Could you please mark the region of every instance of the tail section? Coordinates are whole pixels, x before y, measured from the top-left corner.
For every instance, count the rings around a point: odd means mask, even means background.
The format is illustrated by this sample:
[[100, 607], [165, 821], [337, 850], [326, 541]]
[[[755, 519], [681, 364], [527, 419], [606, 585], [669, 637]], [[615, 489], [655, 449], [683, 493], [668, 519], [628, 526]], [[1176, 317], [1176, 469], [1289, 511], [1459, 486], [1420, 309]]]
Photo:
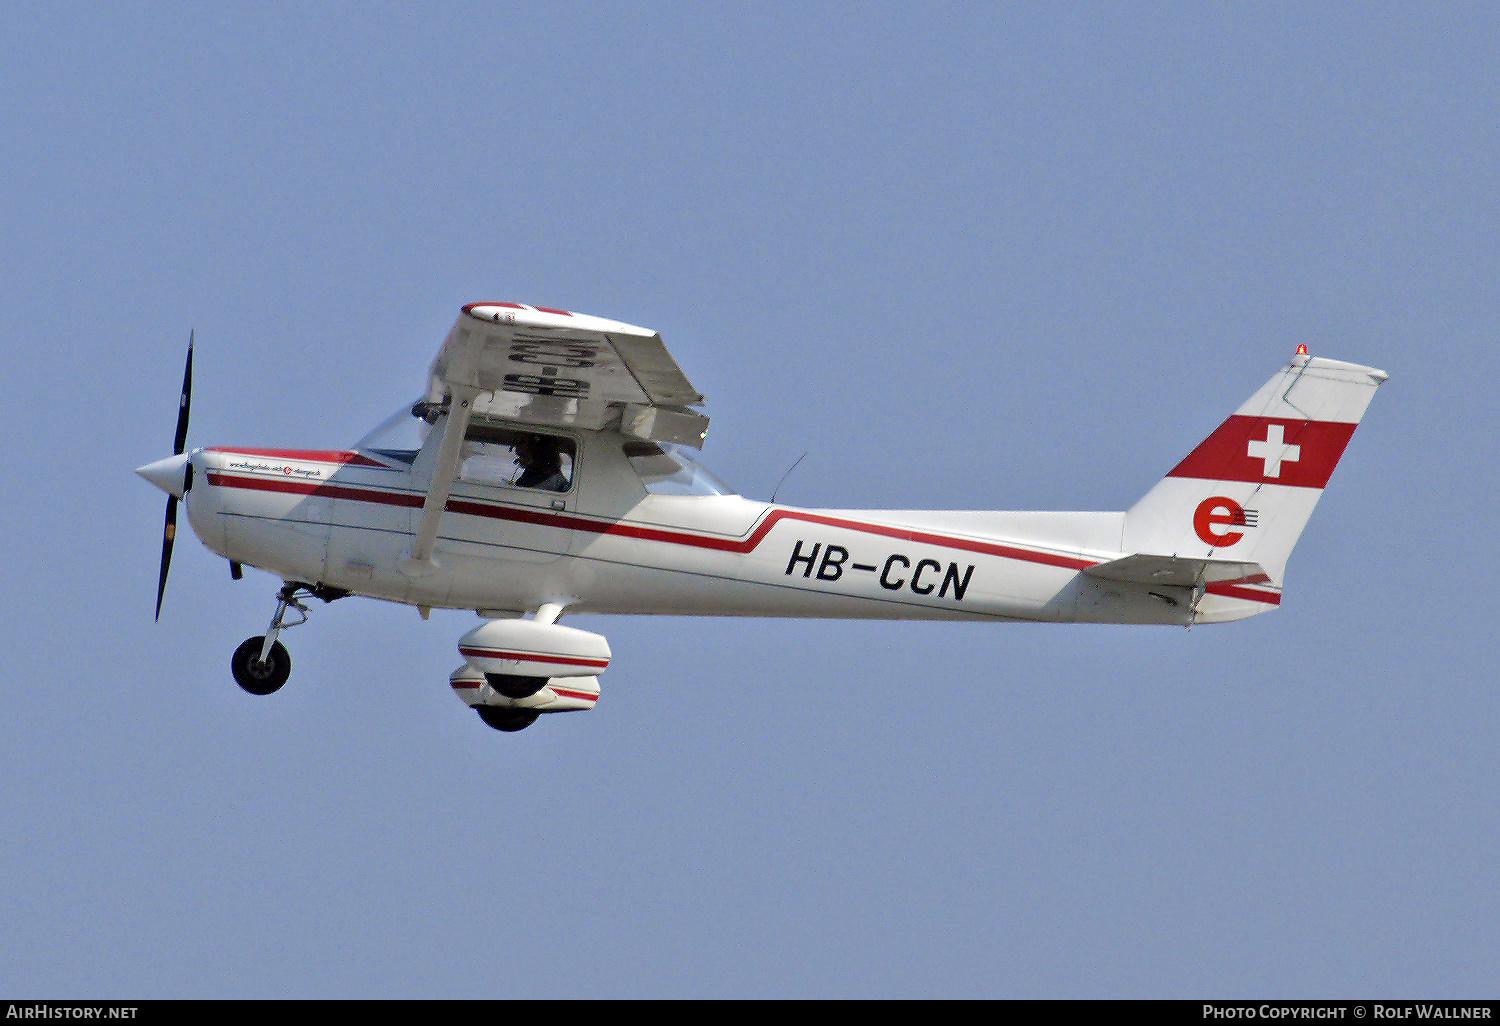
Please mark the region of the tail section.
[[1258, 565], [1264, 573], [1236, 582], [1206, 583], [1209, 599], [1199, 610], [1198, 621], [1234, 619], [1270, 608], [1279, 602], [1286, 561], [1376, 390], [1388, 375], [1374, 368], [1298, 354], [1127, 512], [1122, 550], [1131, 553]]

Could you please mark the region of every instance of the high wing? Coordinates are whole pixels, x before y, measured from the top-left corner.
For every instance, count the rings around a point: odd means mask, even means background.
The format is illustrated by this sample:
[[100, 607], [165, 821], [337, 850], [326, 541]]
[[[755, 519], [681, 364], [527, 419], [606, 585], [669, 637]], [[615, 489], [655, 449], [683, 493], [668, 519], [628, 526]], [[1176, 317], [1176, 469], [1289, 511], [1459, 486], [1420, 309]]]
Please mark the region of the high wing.
[[426, 401], [438, 404], [461, 392], [474, 392], [471, 415], [537, 424], [595, 429], [612, 428], [631, 435], [701, 448], [709, 418], [689, 408], [705, 401], [674, 361], [657, 332], [623, 323], [566, 311], [505, 302], [466, 305], [433, 363]]
[[599, 430], [607, 428], [645, 439], [702, 447], [709, 418], [687, 408], [704, 402], [653, 331], [597, 317], [507, 302], [466, 304], [433, 363], [425, 401], [445, 412], [443, 436], [410, 553], [401, 563], [404, 572], [419, 577], [439, 569], [432, 556], [438, 529], [459, 463], [463, 438], [472, 417]]

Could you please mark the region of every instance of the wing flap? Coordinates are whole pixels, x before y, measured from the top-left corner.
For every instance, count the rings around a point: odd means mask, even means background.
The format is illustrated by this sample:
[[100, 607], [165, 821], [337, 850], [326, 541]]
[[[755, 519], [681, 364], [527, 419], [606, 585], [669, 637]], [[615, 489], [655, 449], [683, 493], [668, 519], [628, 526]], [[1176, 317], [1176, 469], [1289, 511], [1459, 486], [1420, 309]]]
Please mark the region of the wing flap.
[[615, 334], [607, 335], [615, 350], [653, 405], [678, 406], [700, 405], [705, 399], [693, 387], [665, 347], [659, 334], [653, 334], [648, 338]]

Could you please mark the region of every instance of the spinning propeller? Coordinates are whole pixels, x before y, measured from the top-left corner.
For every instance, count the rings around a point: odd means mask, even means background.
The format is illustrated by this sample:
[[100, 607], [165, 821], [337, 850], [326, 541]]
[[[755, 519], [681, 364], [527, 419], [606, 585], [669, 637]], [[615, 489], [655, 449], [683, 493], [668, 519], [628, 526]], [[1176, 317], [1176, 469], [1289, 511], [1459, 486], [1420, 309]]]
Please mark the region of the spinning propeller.
[[184, 452], [189, 419], [192, 370], [193, 337], [191, 331], [180, 400], [173, 455], [137, 469], [137, 473], [167, 493], [160, 574], [156, 603], [156, 620], [159, 616], [176, 532], [177, 503], [190, 487], [192, 475], [191, 462]]

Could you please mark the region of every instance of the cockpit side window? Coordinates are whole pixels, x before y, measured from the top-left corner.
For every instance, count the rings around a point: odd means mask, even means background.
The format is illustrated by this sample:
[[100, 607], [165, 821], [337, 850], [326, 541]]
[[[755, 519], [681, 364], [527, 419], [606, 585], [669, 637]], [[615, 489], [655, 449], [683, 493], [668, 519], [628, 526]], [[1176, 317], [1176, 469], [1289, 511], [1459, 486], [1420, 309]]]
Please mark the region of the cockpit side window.
[[507, 427], [470, 423], [460, 455], [459, 478], [464, 481], [494, 485], [504, 485], [555, 492], [567, 492], [572, 488], [576, 446], [572, 439]]

